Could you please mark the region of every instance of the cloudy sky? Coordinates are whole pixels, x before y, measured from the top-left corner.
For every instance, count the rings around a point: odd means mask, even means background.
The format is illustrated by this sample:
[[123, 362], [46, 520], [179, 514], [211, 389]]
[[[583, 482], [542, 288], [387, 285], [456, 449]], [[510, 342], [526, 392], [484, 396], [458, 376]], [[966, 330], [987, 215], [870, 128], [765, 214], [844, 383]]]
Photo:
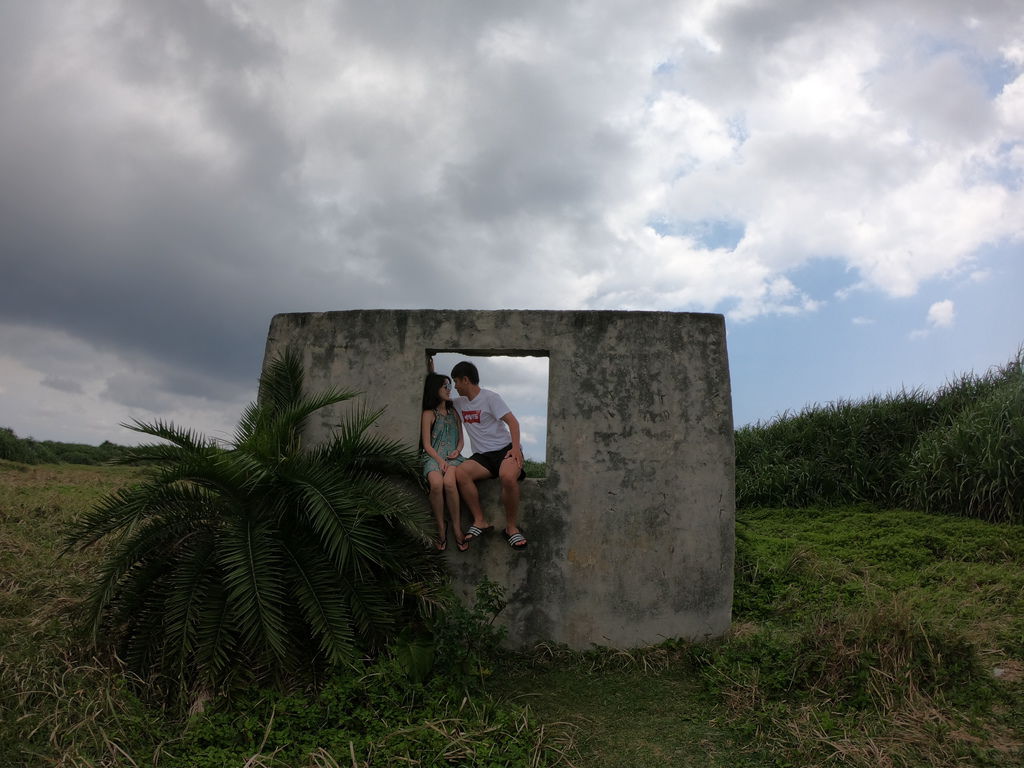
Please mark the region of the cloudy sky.
[[[269, 319], [277, 312], [378, 308], [620, 309], [722, 312], [727, 316], [736, 423], [748, 423], [812, 403], [940, 384], [952, 375], [1007, 361], [1024, 339], [1024, 12], [1017, 0], [696, 0], [685, 2], [290, 2], [266, 0], [11, 0], [0, 9], [0, 424], [38, 439], [131, 442], [119, 421], [168, 418], [218, 436], [227, 433], [255, 389]], [[502, 366], [526, 415], [543, 396], [543, 365]], [[543, 425], [531, 420], [532, 445], [543, 445]]]

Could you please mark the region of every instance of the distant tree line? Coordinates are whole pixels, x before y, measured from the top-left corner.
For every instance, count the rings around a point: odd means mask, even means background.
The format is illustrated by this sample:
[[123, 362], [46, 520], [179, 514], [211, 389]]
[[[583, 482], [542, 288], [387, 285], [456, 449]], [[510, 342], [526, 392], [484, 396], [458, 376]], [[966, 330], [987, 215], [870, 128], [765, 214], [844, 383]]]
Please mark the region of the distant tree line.
[[50, 441], [37, 441], [31, 437], [19, 438], [12, 429], [0, 426], [0, 459], [27, 464], [61, 463], [91, 465], [103, 464], [112, 460], [122, 458], [129, 449], [106, 440], [98, 446]]

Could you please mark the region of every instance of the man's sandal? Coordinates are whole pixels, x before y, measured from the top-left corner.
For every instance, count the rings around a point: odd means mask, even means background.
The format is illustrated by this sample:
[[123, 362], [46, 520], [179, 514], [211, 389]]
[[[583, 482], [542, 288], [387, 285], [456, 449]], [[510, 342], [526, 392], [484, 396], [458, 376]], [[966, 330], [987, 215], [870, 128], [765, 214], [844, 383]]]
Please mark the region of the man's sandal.
[[503, 534], [509, 545], [512, 549], [519, 550], [525, 549], [527, 547], [528, 543], [524, 535], [520, 532], [513, 533], [511, 535], [503, 531]]
[[470, 541], [466, 537], [461, 540], [456, 539], [456, 547], [459, 552], [466, 552], [470, 547]]
[[481, 528], [474, 525], [470, 526], [465, 535], [465, 540], [467, 541], [481, 537], [484, 533], [493, 529], [494, 525], [489, 525], [482, 528]]

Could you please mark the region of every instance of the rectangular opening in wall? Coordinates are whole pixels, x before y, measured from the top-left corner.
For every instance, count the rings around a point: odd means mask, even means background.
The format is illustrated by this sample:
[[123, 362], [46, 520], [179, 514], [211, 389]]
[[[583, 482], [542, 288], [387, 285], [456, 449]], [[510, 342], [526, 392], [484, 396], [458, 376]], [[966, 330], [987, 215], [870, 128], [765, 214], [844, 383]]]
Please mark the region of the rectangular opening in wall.
[[[505, 354], [487, 354], [474, 350], [472, 354], [449, 350], [441, 351], [427, 350], [428, 359], [432, 358], [434, 372], [449, 376], [456, 363], [465, 360], [475, 364], [480, 374], [480, 387], [494, 391], [501, 395], [520, 425], [522, 446], [525, 458], [528, 477], [542, 477], [546, 474], [547, 446], [548, 384], [548, 356], [534, 352], [511, 355]], [[474, 452], [467, 435], [463, 455], [468, 456]]]

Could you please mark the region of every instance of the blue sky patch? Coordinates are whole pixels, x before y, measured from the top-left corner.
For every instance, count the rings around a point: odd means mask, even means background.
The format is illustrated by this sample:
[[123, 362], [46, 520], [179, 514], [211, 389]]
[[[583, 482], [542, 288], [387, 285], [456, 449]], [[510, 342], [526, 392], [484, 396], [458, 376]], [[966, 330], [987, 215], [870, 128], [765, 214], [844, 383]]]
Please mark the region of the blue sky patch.
[[800, 290], [816, 300], [833, 301], [837, 291], [849, 287], [861, 280], [856, 271], [849, 269], [844, 261], [836, 258], [816, 258], [786, 272], [786, 277]]
[[733, 251], [745, 234], [745, 225], [739, 221], [724, 219], [708, 219], [696, 221], [685, 221], [661, 219], [648, 221], [649, 226], [662, 236], [689, 237], [703, 247], [711, 250], [722, 248]]

